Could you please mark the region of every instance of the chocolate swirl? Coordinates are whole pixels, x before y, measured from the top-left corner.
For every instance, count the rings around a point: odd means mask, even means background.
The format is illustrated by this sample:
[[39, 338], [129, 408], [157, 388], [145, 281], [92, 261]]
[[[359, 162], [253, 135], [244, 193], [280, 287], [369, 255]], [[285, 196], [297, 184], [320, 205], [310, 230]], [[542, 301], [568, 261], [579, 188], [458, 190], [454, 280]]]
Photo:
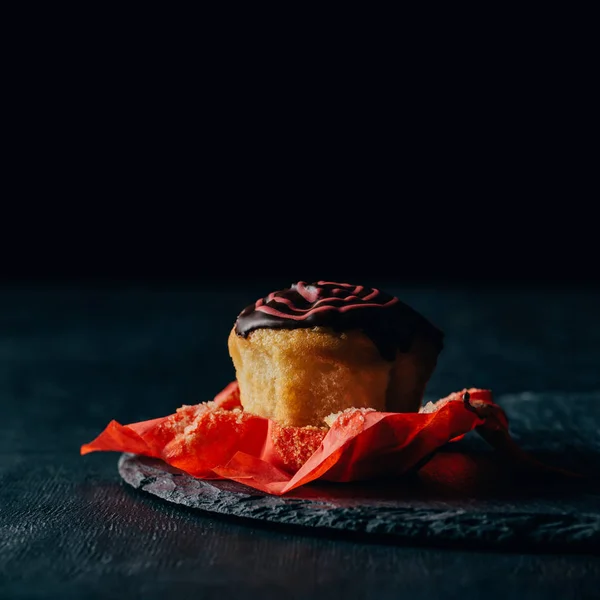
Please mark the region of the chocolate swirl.
[[328, 327], [338, 332], [350, 330], [361, 330], [374, 342], [383, 358], [394, 361], [397, 351], [408, 352], [416, 334], [420, 332], [429, 337], [441, 350], [444, 334], [417, 312], [397, 298], [377, 289], [343, 283], [320, 281], [312, 284], [301, 282], [293, 284], [289, 288], [271, 293], [243, 310], [236, 319], [235, 330], [237, 335], [247, 337], [253, 330], [261, 328], [288, 329], [320, 327]]

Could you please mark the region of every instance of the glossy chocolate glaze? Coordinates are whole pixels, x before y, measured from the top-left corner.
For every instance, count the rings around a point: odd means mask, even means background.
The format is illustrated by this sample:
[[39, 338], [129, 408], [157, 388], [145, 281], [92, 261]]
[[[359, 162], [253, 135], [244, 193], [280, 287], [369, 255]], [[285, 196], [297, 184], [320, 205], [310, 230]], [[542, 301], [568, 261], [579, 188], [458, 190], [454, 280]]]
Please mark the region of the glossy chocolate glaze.
[[397, 351], [408, 352], [416, 333], [422, 333], [441, 349], [443, 344], [443, 333], [417, 312], [397, 298], [377, 289], [343, 283], [320, 281], [312, 284], [301, 282], [292, 284], [289, 288], [271, 293], [243, 310], [236, 319], [235, 330], [237, 335], [245, 337], [258, 328], [287, 329], [322, 327], [330, 328], [337, 332], [352, 330], [360, 330], [374, 342], [383, 358], [394, 361]]

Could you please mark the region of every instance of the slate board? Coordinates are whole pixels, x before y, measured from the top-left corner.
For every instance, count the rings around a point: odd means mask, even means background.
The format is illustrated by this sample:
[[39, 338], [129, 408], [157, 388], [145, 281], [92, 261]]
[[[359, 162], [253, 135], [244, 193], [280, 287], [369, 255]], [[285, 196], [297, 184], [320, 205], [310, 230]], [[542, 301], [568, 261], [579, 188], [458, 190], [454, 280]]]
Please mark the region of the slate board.
[[399, 543], [522, 550], [600, 553], [600, 424], [597, 419], [598, 395], [531, 394], [526, 393], [497, 399], [511, 419], [511, 432], [522, 447], [549, 464], [573, 470], [583, 475], [581, 480], [533, 473], [508, 462], [473, 433], [467, 440], [445, 447], [415, 476], [393, 480], [339, 484], [316, 483], [305, 486], [283, 497], [271, 496], [234, 482], [198, 480], [155, 459], [125, 454], [119, 460], [119, 472], [126, 483], [170, 502], [205, 511], [266, 522], [371, 536]]

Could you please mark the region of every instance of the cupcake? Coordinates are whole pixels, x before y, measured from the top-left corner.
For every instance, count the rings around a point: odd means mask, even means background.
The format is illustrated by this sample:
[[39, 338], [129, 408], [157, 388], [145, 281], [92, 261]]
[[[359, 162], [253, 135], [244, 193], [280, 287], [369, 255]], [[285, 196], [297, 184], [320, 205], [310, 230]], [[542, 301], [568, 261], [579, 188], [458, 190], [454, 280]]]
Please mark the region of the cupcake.
[[299, 282], [258, 300], [239, 314], [228, 338], [229, 352], [233, 362], [240, 391], [241, 404], [246, 412], [270, 419], [283, 426], [323, 426], [327, 416], [352, 408], [368, 408], [384, 412], [418, 412], [426, 385], [434, 369], [443, 344], [443, 333], [420, 314], [393, 296], [373, 288], [343, 283], [320, 281], [310, 284]]

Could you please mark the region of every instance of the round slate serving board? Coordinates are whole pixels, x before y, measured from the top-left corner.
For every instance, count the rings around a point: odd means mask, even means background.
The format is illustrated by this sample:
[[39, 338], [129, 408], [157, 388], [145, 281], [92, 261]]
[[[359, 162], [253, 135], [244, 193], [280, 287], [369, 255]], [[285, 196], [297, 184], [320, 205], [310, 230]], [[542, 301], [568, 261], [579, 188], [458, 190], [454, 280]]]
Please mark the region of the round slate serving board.
[[119, 472], [127, 484], [171, 502], [209, 512], [266, 522], [330, 531], [341, 531], [401, 543], [559, 552], [600, 552], [600, 423], [598, 419], [600, 395], [528, 394], [501, 397], [498, 402], [509, 414], [512, 435], [522, 447], [546, 463], [577, 471], [584, 476], [579, 480], [521, 470], [492, 450], [474, 434], [461, 442], [447, 446], [414, 476], [392, 480], [338, 484], [319, 482], [302, 487], [282, 497], [271, 496], [234, 482], [198, 480], [156, 459], [126, 454], [119, 459]]

